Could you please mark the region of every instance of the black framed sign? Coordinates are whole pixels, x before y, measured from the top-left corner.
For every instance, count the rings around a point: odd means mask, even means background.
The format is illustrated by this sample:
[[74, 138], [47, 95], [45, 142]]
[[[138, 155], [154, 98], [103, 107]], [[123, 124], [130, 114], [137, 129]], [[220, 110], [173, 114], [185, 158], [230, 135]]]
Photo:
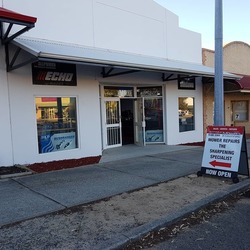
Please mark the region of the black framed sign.
[[76, 86], [77, 84], [76, 69], [76, 65], [72, 64], [59, 63], [55, 62], [38, 61], [32, 64], [32, 72], [33, 84], [36, 85], [48, 85], [69, 86]]
[[178, 77], [178, 89], [186, 89], [195, 90], [195, 77]]
[[202, 165], [201, 170], [197, 172], [198, 177], [204, 174], [227, 178], [232, 178], [234, 183], [240, 182], [237, 176], [239, 174], [249, 176], [249, 169], [247, 149], [246, 139], [245, 132], [245, 127], [241, 126], [208, 126], [207, 131], [206, 140], [203, 154]]

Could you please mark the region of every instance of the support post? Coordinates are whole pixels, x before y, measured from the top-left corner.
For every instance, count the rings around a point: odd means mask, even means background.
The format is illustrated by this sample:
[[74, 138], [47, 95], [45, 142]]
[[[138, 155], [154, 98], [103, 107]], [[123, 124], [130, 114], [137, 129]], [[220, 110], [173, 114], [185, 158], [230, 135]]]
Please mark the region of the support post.
[[217, 126], [224, 126], [224, 93], [223, 72], [223, 17], [222, 0], [215, 0], [215, 74], [214, 95], [214, 125]]

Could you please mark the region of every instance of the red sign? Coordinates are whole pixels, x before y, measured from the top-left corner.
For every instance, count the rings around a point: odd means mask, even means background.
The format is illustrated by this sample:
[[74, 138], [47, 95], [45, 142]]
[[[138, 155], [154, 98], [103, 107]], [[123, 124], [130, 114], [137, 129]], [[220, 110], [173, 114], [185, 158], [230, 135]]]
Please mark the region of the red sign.
[[208, 126], [207, 131], [207, 133], [222, 133], [224, 134], [228, 133], [233, 134], [231, 133], [235, 134], [239, 134], [243, 135], [244, 131], [244, 127], [240, 126], [235, 127], [229, 126]]
[[42, 97], [41, 100], [43, 102], [56, 102], [57, 100], [57, 98], [55, 97]]

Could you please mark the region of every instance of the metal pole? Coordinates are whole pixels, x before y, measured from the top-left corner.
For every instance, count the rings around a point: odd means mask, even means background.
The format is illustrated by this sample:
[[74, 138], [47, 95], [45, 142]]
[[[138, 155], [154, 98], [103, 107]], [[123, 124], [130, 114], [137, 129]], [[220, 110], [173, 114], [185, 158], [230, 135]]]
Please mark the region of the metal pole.
[[223, 17], [222, 0], [215, 0], [215, 74], [214, 95], [214, 125], [219, 126], [224, 126], [224, 93], [223, 72]]

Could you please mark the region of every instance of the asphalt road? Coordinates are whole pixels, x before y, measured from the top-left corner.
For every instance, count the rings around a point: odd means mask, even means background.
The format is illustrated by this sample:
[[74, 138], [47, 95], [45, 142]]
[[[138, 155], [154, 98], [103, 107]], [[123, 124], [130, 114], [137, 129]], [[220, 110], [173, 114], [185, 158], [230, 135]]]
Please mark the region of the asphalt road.
[[163, 242], [153, 246], [149, 249], [162, 250], [164, 249], [193, 250], [199, 249], [204, 250], [216, 249], [223, 250], [236, 250], [234, 249], [242, 250], [249, 249], [250, 243], [250, 190], [246, 195], [242, 196], [242, 198], [231, 207], [227, 210], [222, 213], [218, 213], [205, 220], [200, 224], [189, 227], [186, 229], [181, 231], [174, 237]]

